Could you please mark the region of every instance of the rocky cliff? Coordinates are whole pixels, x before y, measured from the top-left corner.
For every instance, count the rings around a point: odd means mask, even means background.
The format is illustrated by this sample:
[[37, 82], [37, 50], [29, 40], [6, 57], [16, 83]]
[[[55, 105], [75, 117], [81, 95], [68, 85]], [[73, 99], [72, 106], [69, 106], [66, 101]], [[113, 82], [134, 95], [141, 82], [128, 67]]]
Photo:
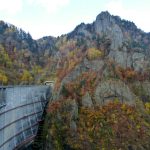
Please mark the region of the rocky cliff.
[[[97, 76], [100, 76], [101, 80], [113, 79], [117, 84], [117, 79], [119, 82], [118, 84], [119, 88], [123, 88], [120, 82], [121, 81], [126, 85], [132, 81], [133, 82], [138, 80], [141, 81], [145, 80], [145, 81], [149, 80], [150, 61], [149, 57], [150, 47], [150, 38], [148, 33], [145, 33], [136, 27], [134, 23], [128, 21], [122, 20], [117, 16], [112, 16], [107, 12], [103, 12], [97, 16], [96, 21], [93, 22], [93, 24], [85, 24], [83, 23], [76, 27], [74, 31], [64, 36], [60, 37], [56, 43], [56, 44], [60, 43], [62, 44], [58, 47], [59, 51], [59, 57], [62, 58], [59, 66], [58, 62], [58, 70], [61, 75], [58, 75], [59, 82], [61, 83], [61, 86], [66, 83], [70, 82], [74, 80], [83, 73], [91, 71], [96, 72]], [[95, 54], [97, 49], [101, 54], [99, 55]], [[89, 58], [89, 53], [94, 56]], [[72, 61], [73, 63], [71, 67]], [[126, 93], [125, 91], [122, 93]], [[130, 95], [127, 91], [128, 95]]]
[[[75, 28], [71, 33], [62, 36], [57, 39], [56, 44], [58, 51], [56, 57], [58, 61], [56, 67], [56, 81], [54, 93], [54, 102], [49, 105], [47, 119], [46, 124], [45, 128], [50, 131], [45, 136], [47, 137], [45, 149], [86, 149], [90, 150], [95, 149], [123, 149], [130, 150], [143, 149], [148, 150], [150, 146], [148, 143], [150, 142], [150, 132], [149, 123], [150, 125], [149, 109], [150, 95], [149, 97], [150, 75], [150, 38], [149, 33], [144, 33], [142, 30], [138, 29], [134, 23], [124, 20], [117, 16], [110, 15], [109, 12], [102, 12], [97, 16], [95, 21], [91, 24], [86, 24], [82, 23]], [[143, 136], [138, 135], [142, 129]]]

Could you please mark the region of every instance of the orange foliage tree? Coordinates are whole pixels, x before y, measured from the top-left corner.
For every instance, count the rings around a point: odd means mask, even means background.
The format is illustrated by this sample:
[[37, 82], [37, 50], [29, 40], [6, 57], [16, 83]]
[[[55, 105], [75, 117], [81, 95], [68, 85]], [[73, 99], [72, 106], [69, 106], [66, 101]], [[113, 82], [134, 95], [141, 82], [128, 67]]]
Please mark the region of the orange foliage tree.
[[[77, 79], [64, 85], [64, 90], [66, 90], [67, 94], [68, 95], [64, 95], [66, 96], [74, 98], [78, 97], [82, 97], [87, 91], [92, 94], [96, 86], [96, 82], [95, 82], [97, 78], [97, 73], [93, 71], [87, 71], [89, 72], [85, 72], [80, 75], [80, 76], [76, 78]], [[63, 92], [62, 90], [62, 94], [65, 94], [63, 93], [64, 91]]]

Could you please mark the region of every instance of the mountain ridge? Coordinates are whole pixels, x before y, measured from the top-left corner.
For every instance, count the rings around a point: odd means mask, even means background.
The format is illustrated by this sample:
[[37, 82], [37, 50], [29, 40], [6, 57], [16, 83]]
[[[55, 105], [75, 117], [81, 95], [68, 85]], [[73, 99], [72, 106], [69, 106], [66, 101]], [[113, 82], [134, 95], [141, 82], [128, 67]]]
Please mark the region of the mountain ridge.
[[[54, 66], [57, 67], [61, 58], [66, 57], [73, 51], [78, 51], [75, 49], [80, 49], [77, 55], [86, 55], [89, 48], [95, 48], [102, 52], [104, 56], [102, 57], [107, 57], [112, 59], [124, 68], [133, 68], [137, 71], [142, 70], [147, 70], [149, 65], [149, 61], [148, 57], [150, 56], [150, 33], [146, 33], [136, 27], [136, 25], [132, 22], [121, 19], [120, 17], [111, 15], [108, 11], [104, 11], [97, 15], [96, 19], [93, 23], [89, 24], [82, 23], [75, 28], [72, 32], [63, 35], [59, 37], [46, 36], [37, 40], [32, 39], [32, 36], [21, 29], [19, 29], [13, 25], [6, 23], [2, 21], [0, 23], [0, 43], [4, 48], [9, 57], [13, 51], [18, 50], [14, 53], [24, 53], [22, 57], [24, 57], [23, 62], [24, 63], [28, 64], [26, 67], [31, 73], [31, 67], [29, 65], [33, 66], [37, 65], [45, 69], [49, 72], [48, 75], [51, 73], [48, 70], [48, 66], [54, 70]], [[14, 58], [12, 58], [12, 63], [13, 65]], [[2, 69], [4, 73], [6, 69]], [[143, 66], [143, 60], [145, 64]], [[54, 64], [51, 62], [55, 62]], [[21, 60], [18, 61], [21, 62]]]

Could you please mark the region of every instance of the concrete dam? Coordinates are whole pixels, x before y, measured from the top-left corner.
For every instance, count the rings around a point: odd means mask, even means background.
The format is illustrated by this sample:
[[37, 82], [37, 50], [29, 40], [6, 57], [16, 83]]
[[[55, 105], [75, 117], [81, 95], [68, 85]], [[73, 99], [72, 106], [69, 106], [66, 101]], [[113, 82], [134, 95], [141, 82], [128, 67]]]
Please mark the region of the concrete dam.
[[37, 133], [39, 124], [42, 118], [43, 113], [46, 105], [49, 100], [50, 99], [52, 94], [51, 95], [52, 90], [50, 86], [44, 85], [42, 86], [0, 86], [0, 150], [17, 150], [23, 147], [23, 146], [31, 144], [34, 140]]

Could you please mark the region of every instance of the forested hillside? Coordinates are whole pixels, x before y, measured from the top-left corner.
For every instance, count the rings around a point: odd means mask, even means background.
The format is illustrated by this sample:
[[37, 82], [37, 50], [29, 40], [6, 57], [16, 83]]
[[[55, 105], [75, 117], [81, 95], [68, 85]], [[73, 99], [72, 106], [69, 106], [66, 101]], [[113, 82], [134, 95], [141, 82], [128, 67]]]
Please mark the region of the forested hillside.
[[10, 24], [9, 24], [2, 21], [0, 23], [0, 84], [6, 85], [9, 84], [15, 85], [18, 84], [35, 84], [43, 83], [46, 78], [46, 77], [50, 77], [50, 69], [49, 71], [51, 60], [51, 56], [55, 54], [56, 49], [53, 49], [54, 38], [52, 37], [49, 39], [47, 36], [47, 44], [45, 39], [45, 38], [40, 39], [37, 41], [33, 40], [30, 34], [29, 33], [25, 33], [22, 29], [18, 29], [18, 28]]

